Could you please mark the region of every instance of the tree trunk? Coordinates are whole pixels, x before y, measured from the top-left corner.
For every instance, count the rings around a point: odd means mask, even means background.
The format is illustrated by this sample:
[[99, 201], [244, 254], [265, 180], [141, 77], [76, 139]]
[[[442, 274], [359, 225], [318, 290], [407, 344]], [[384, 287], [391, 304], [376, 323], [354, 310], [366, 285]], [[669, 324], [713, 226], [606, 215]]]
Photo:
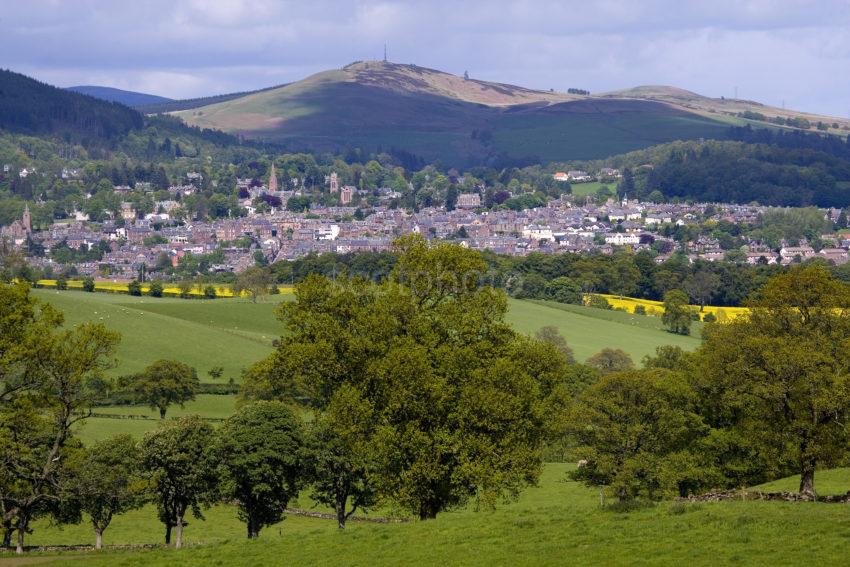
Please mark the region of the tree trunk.
[[102, 548], [102, 536], [103, 530], [101, 529], [95, 528], [96, 539], [96, 543], [95, 546], [96, 550], [101, 550]]
[[169, 524], [166, 525], [165, 540], [165, 544], [168, 545], [171, 543], [171, 538], [172, 526]]
[[16, 554], [23, 554], [24, 550], [24, 539], [25, 535], [26, 527], [25, 523], [20, 522], [18, 526], [17, 533]]
[[438, 505], [434, 502], [424, 502], [420, 504], [419, 519], [422, 520], [435, 519], [437, 515], [438, 509]]
[[176, 533], [176, 537], [175, 548], [178, 549], [182, 548], [183, 538], [183, 520], [182, 516], [177, 518]]
[[338, 500], [336, 504], [336, 513], [338, 524], [338, 529], [345, 529], [346, 519], [345, 507], [346, 503], [344, 499], [342, 500]]
[[259, 535], [259, 529], [258, 522], [254, 519], [249, 517], [247, 524], [247, 535], [248, 539], [257, 539]]
[[165, 419], [166, 411], [167, 408], [165, 407], [160, 407], [159, 410], [160, 415], [160, 419]]
[[14, 530], [13, 526], [10, 524], [4, 526], [4, 531], [2, 545], [3, 548], [9, 548], [11, 545], [11, 541]]
[[799, 491], [801, 495], [806, 496], [812, 499], [816, 499], [816, 493], [814, 487], [815, 464], [814, 461], [809, 460], [804, 463], [801, 473], [800, 487]]

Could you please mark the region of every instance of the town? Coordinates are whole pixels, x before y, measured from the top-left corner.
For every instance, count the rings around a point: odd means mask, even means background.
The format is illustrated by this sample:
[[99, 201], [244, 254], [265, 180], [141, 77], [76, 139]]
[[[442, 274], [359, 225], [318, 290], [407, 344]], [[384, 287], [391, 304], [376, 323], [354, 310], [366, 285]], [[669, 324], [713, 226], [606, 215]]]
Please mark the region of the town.
[[[685, 253], [690, 260], [730, 260], [752, 264], [790, 264], [818, 257], [837, 265], [849, 262], [850, 234], [830, 231], [819, 235], [814, 242], [780, 240], [779, 244], [745, 236], [731, 245], [700, 231], [676, 230], [683, 227], [722, 223], [740, 226], [752, 226], [770, 207], [719, 203], [655, 203], [629, 199], [628, 194], [600, 199], [565, 193], [541, 206], [517, 211], [506, 208], [485, 209], [482, 205], [483, 186], [458, 195], [452, 211], [445, 206], [430, 206], [414, 212], [396, 206], [401, 193], [389, 188], [366, 190], [340, 185], [336, 172], [327, 176], [322, 191], [338, 198], [338, 206], [308, 205], [300, 213], [287, 208], [287, 203], [308, 193], [307, 189], [280, 188], [273, 165], [268, 180], [258, 185], [253, 179], [237, 179], [237, 191], [247, 216], [203, 221], [173, 217], [182, 200], [196, 192], [202, 174], [190, 171], [181, 184], [168, 187], [171, 199], [154, 202], [154, 212], [143, 214], [129, 202], [122, 202], [119, 217], [91, 223], [86, 214], [76, 212], [73, 218], [56, 221], [47, 230], [34, 231], [29, 210], [0, 233], [26, 252], [28, 264], [47, 275], [72, 274], [118, 281], [135, 278], [142, 268], [151, 277], [163, 277], [165, 269], [178, 267], [190, 257], [210, 257], [209, 273], [241, 272], [251, 266], [295, 259], [309, 254], [390, 251], [394, 238], [414, 232], [429, 238], [451, 240], [467, 248], [517, 256], [533, 253], [593, 253], [610, 254], [618, 249], [655, 251], [655, 261], [660, 264], [676, 252]], [[618, 170], [608, 168], [592, 174], [583, 171], [555, 172], [553, 180], [577, 184], [622, 177]], [[840, 208], [821, 209], [826, 225], [847, 226]], [[133, 191], [129, 186], [114, 186], [112, 191], [119, 196]], [[56, 254], [65, 248], [79, 254]], [[146, 184], [138, 183], [135, 189], [145, 191]], [[90, 252], [103, 252], [93, 260]], [[18, 175], [32, 174], [23, 168]]]

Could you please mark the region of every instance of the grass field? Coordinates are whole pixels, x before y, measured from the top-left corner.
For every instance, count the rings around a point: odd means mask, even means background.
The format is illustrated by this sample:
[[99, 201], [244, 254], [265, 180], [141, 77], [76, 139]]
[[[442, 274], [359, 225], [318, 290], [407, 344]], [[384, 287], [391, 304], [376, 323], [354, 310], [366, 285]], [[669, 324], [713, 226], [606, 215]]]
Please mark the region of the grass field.
[[[246, 542], [243, 529], [231, 507], [219, 506], [206, 513], [206, 521], [192, 521], [185, 534], [190, 546], [182, 550], [74, 552], [58, 557], [42, 557], [52, 565], [200, 566], [205, 565], [565, 565], [845, 565], [850, 519], [845, 506], [831, 504], [748, 501], [685, 504], [670, 502], [627, 512], [600, 509], [599, 491], [565, 479], [569, 465], [547, 464], [538, 487], [525, 490], [517, 502], [500, 505], [496, 511], [477, 512], [469, 509], [441, 514], [436, 520], [398, 524], [352, 523], [340, 534], [333, 521], [290, 516], [280, 525], [264, 529], [257, 541]], [[162, 542], [162, 530], [151, 507], [117, 517], [104, 535], [106, 545]], [[33, 544], [90, 544], [94, 538], [87, 524], [59, 529], [39, 522], [29, 541]], [[850, 486], [850, 470], [840, 469], [819, 473], [821, 485]], [[13, 564], [0, 559], [0, 566]]]

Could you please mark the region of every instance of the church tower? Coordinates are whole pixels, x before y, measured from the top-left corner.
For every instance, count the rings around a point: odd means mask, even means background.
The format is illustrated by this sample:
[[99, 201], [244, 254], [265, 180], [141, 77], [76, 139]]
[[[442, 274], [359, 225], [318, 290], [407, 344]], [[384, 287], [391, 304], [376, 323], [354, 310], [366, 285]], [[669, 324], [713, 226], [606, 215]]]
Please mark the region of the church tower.
[[274, 162], [272, 162], [269, 176], [268, 187], [270, 191], [274, 192], [278, 191], [278, 181], [275, 168]]
[[336, 172], [332, 172], [330, 176], [330, 193], [336, 193], [339, 191], [338, 176]]
[[22, 218], [22, 224], [24, 228], [28, 234], [32, 232], [32, 225], [31, 214], [27, 204], [25, 207]]

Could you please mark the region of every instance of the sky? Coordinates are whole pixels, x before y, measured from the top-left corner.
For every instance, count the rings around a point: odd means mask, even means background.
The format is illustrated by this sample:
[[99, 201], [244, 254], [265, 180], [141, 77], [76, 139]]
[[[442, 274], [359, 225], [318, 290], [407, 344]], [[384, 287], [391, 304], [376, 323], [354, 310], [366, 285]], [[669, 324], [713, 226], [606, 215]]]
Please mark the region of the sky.
[[482, 79], [544, 89], [582, 88], [601, 92], [642, 85], [672, 85], [710, 96], [735, 96], [774, 105], [837, 116], [850, 117], [850, 0], [640, 0], [528, 1], [430, 0], [412, 1], [132, 0], [0, 0], [0, 65], [58, 86], [103, 85], [179, 99], [255, 89], [293, 81], [358, 60], [381, 59], [386, 42], [390, 61], [415, 64]]

